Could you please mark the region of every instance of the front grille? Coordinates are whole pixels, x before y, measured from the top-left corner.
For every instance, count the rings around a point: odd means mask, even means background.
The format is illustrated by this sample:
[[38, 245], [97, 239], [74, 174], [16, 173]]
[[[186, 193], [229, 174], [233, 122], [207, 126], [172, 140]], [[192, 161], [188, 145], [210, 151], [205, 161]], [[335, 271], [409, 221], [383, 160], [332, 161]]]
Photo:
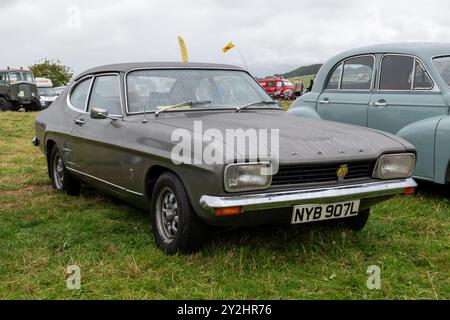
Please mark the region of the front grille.
[[342, 181], [346, 181], [356, 179], [371, 178], [376, 161], [376, 160], [360, 161], [319, 164], [306, 164], [284, 165], [280, 165], [278, 172], [272, 178], [272, 185], [287, 185], [292, 184], [315, 183], [332, 182], [337, 183], [338, 181], [337, 171], [342, 165], [346, 165], [348, 168], [348, 172]]
[[24, 96], [22, 97], [27, 98], [31, 97], [31, 89], [29, 85], [27, 84], [20, 84], [19, 87], [19, 92], [23, 91]]

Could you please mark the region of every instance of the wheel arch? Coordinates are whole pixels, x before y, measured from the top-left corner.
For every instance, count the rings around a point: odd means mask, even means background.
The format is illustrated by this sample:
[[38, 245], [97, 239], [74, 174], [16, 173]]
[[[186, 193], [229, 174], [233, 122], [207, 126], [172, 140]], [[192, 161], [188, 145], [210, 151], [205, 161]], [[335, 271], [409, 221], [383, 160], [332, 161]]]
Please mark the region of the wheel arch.
[[184, 183], [179, 174], [167, 167], [157, 164], [159, 165], [154, 165], [149, 168], [145, 176], [145, 196], [148, 203], [150, 204], [155, 185], [159, 177], [165, 172], [169, 172], [177, 176], [183, 184], [183, 188], [186, 190], [185, 184]]

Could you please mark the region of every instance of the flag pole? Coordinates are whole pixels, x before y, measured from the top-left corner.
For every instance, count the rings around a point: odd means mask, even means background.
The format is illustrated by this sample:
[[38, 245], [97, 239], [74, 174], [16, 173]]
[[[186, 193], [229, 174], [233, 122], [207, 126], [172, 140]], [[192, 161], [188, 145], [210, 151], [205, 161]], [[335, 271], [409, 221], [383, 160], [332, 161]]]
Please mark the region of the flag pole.
[[243, 62], [246, 70], [248, 71], [248, 67], [246, 62], [241, 52], [238, 47], [239, 46], [235, 46], [235, 47]]

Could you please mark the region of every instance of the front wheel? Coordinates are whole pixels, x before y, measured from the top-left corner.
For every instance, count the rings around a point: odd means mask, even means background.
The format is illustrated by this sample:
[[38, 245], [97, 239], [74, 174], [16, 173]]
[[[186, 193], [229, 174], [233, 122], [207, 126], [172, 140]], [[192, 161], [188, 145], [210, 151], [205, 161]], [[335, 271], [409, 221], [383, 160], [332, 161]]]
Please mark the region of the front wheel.
[[70, 173], [65, 166], [57, 146], [55, 145], [52, 149], [50, 156], [49, 162], [50, 174], [52, 181], [53, 187], [57, 190], [66, 193], [66, 194], [76, 196], [80, 194], [81, 185], [79, 181], [75, 178]]
[[182, 182], [176, 175], [170, 172], [165, 172], [160, 176], [155, 185], [151, 202], [151, 221], [154, 238], [158, 246], [167, 253], [172, 254], [178, 251], [185, 253], [190, 253], [200, 250], [206, 241], [208, 232], [205, 223], [198, 218], [191, 206]]
[[11, 103], [4, 98], [2, 97], [0, 97], [0, 112], [4, 111], [8, 111], [12, 110], [12, 107]]

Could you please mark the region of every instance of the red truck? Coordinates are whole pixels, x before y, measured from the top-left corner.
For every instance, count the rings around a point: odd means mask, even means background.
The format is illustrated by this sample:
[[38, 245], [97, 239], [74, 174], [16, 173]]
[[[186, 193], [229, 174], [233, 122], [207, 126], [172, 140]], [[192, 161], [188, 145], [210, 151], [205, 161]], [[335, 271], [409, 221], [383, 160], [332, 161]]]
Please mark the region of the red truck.
[[294, 87], [292, 83], [288, 79], [280, 78], [272, 78], [270, 79], [259, 79], [258, 81], [265, 91], [274, 98], [278, 99], [282, 98], [287, 99], [294, 99]]

